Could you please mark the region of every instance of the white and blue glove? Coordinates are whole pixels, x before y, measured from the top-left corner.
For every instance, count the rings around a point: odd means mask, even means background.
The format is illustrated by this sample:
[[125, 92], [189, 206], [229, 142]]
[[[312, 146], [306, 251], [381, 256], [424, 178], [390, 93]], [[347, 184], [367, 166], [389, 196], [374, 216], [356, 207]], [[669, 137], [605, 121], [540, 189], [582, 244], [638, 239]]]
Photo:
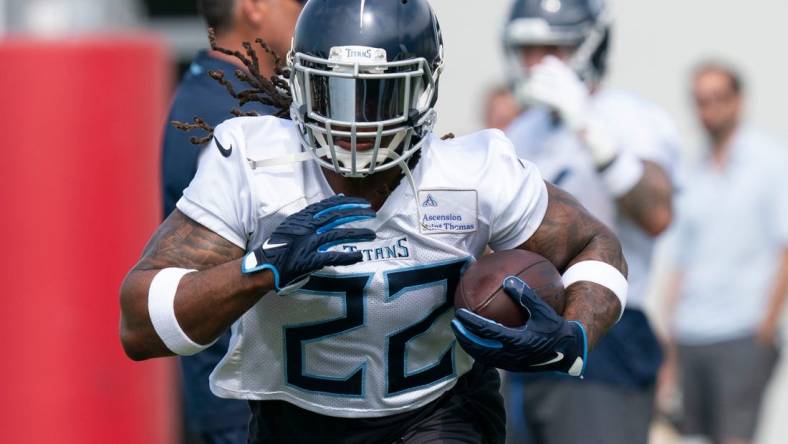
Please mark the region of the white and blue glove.
[[327, 266], [346, 266], [362, 261], [363, 257], [361, 251], [347, 252], [328, 251], [332, 247], [340, 244], [373, 241], [376, 237], [374, 231], [367, 229], [358, 229], [338, 228], [342, 224], [375, 218], [375, 214], [367, 200], [337, 195], [306, 207], [302, 210], [287, 217], [261, 246], [245, 255], [242, 261], [242, 272], [248, 274], [268, 269], [273, 272], [276, 291], [280, 293], [290, 291], [301, 287], [307, 282], [310, 274]]
[[513, 328], [509, 328], [474, 313], [466, 309], [457, 310], [456, 317], [451, 324], [458, 341], [464, 350], [477, 361], [498, 368], [515, 372], [531, 372], [556, 371], [578, 377], [584, 373], [587, 351], [587, 339], [585, 330], [579, 322], [565, 320], [548, 305], [540, 299], [528, 285], [518, 277], [510, 276], [505, 278], [503, 287], [506, 294], [512, 298], [529, 313], [529, 318], [524, 326]]
[[576, 131], [584, 129], [586, 124], [590, 105], [590, 94], [588, 86], [583, 82], [576, 72], [555, 56], [546, 56], [539, 64], [534, 67], [528, 79], [518, 92], [520, 99], [529, 105], [541, 105], [552, 109], [571, 130]]

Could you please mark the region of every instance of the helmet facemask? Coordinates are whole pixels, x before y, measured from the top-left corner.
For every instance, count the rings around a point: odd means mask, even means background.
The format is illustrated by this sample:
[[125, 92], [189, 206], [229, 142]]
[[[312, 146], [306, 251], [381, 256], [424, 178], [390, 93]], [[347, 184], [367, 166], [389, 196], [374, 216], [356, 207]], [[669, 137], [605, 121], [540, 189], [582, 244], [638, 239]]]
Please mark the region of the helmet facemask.
[[388, 62], [384, 49], [354, 46], [332, 47], [328, 59], [292, 51], [288, 56], [288, 63], [291, 69], [290, 83], [293, 99], [290, 116], [297, 125], [302, 144], [322, 166], [349, 177], [361, 177], [402, 164], [420, 148], [433, 128], [436, 120], [435, 104], [442, 60], [433, 66], [424, 58]]

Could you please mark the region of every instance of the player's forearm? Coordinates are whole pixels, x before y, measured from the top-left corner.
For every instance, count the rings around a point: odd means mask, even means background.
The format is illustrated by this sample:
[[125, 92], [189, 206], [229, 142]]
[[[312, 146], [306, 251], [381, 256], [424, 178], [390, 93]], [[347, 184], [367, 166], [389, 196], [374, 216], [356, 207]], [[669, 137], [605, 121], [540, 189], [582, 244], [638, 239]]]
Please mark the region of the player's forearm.
[[[273, 280], [270, 272], [263, 272], [250, 275], [240, 273], [240, 259], [201, 271], [185, 274], [178, 285], [174, 303], [174, 312], [179, 326], [188, 337], [197, 344], [209, 344], [230, 327], [236, 320], [259, 300], [261, 296], [273, 288]], [[121, 289], [121, 340], [128, 356], [136, 360], [173, 355], [160, 338], [153, 326], [149, 312], [148, 303], [149, 291], [152, 280], [160, 270], [138, 270], [134, 269], [126, 278]]]
[[[566, 307], [564, 311], [564, 318], [579, 321], [585, 326], [588, 339], [589, 347], [593, 347], [598, 341], [617, 321], [622, 309], [621, 302], [614, 292], [604, 286], [592, 282], [582, 281], [570, 285], [566, 291]], [[627, 273], [627, 266], [619, 244], [614, 235], [606, 227], [600, 226], [584, 249], [570, 262], [570, 266], [583, 261], [599, 261], [610, 265], [619, 270], [625, 277]]]
[[578, 135], [588, 148], [594, 163], [603, 182], [611, 195], [616, 198], [619, 209], [631, 219], [648, 234], [655, 236], [664, 231], [672, 220], [672, 185], [666, 172], [656, 163], [642, 159], [629, 150], [621, 150], [619, 144], [605, 126], [591, 119]]
[[673, 216], [672, 201], [673, 190], [670, 180], [664, 170], [658, 164], [645, 160], [640, 160], [643, 164], [643, 175], [634, 187], [617, 199], [618, 208], [647, 233], [652, 236], [656, 236], [663, 232], [670, 224]]
[[564, 312], [564, 319], [580, 321], [585, 328], [588, 339], [589, 347], [592, 348], [598, 341], [617, 321], [621, 308], [618, 298], [609, 290], [596, 284], [588, 282], [580, 282], [573, 285], [566, 293], [567, 305]]
[[[545, 257], [563, 274], [574, 264], [587, 261], [597, 261], [609, 265], [620, 272], [618, 278], [622, 280], [627, 274], [627, 266], [618, 239], [605, 225], [591, 215], [568, 193], [552, 185], [547, 185], [549, 201], [547, 211], [538, 230], [521, 248], [535, 252]], [[598, 340], [617, 320], [621, 311], [621, 303], [619, 297], [604, 285], [583, 281], [569, 286], [566, 292], [566, 306], [563, 314], [565, 318], [582, 322], [586, 329], [590, 345], [594, 345]]]

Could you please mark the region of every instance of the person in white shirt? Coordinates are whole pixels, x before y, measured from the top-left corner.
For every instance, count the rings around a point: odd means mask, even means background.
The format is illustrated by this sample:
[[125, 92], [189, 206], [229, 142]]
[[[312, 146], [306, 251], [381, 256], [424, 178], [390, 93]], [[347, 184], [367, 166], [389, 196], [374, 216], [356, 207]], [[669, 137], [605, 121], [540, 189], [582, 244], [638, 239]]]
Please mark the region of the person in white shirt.
[[689, 436], [701, 435], [721, 444], [750, 444], [755, 434], [762, 396], [778, 357], [778, 324], [788, 292], [788, 152], [784, 146], [743, 122], [744, 96], [740, 75], [726, 64], [709, 62], [700, 65], [693, 74], [692, 92], [699, 119], [708, 137], [708, 154], [689, 174], [678, 205], [674, 239], [677, 253], [671, 298], [671, 353], [666, 368], [666, 385], [676, 372], [676, 358], [682, 397], [681, 432]]
[[594, 363], [583, 381], [512, 375], [513, 399], [523, 398], [523, 415], [511, 418], [513, 423], [525, 420], [534, 442], [569, 444], [575, 443], [626, 444], [647, 443], [653, 409], [655, 383], [661, 359], [661, 348], [644, 312], [646, 290], [655, 238], [671, 223], [674, 174], [678, 157], [678, 135], [671, 120], [662, 109], [632, 94], [608, 89], [603, 86], [612, 22], [608, 5], [601, 1], [579, 0], [518, 0], [513, 5], [504, 33], [505, 47], [514, 94], [528, 108], [506, 130], [520, 157], [535, 163], [547, 180], [571, 193], [596, 216], [618, 234], [629, 265], [630, 301], [621, 319], [588, 357]]

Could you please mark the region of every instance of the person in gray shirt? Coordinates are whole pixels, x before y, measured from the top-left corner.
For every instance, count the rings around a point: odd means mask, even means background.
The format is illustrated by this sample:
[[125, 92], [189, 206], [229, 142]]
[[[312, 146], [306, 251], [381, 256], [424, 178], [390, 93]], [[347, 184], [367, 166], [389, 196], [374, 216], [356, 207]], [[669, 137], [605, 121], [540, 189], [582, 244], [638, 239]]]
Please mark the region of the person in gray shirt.
[[703, 63], [694, 73], [692, 91], [699, 119], [709, 139], [708, 155], [688, 177], [678, 204], [675, 231], [677, 253], [671, 298], [671, 331], [673, 344], [663, 380], [670, 381], [677, 370], [682, 396], [681, 432], [688, 436], [704, 436], [722, 444], [743, 444], [753, 442], [762, 395], [778, 358], [777, 338], [778, 322], [786, 297], [788, 280], [788, 151], [759, 131], [743, 123], [744, 95], [739, 75], [723, 63]]

